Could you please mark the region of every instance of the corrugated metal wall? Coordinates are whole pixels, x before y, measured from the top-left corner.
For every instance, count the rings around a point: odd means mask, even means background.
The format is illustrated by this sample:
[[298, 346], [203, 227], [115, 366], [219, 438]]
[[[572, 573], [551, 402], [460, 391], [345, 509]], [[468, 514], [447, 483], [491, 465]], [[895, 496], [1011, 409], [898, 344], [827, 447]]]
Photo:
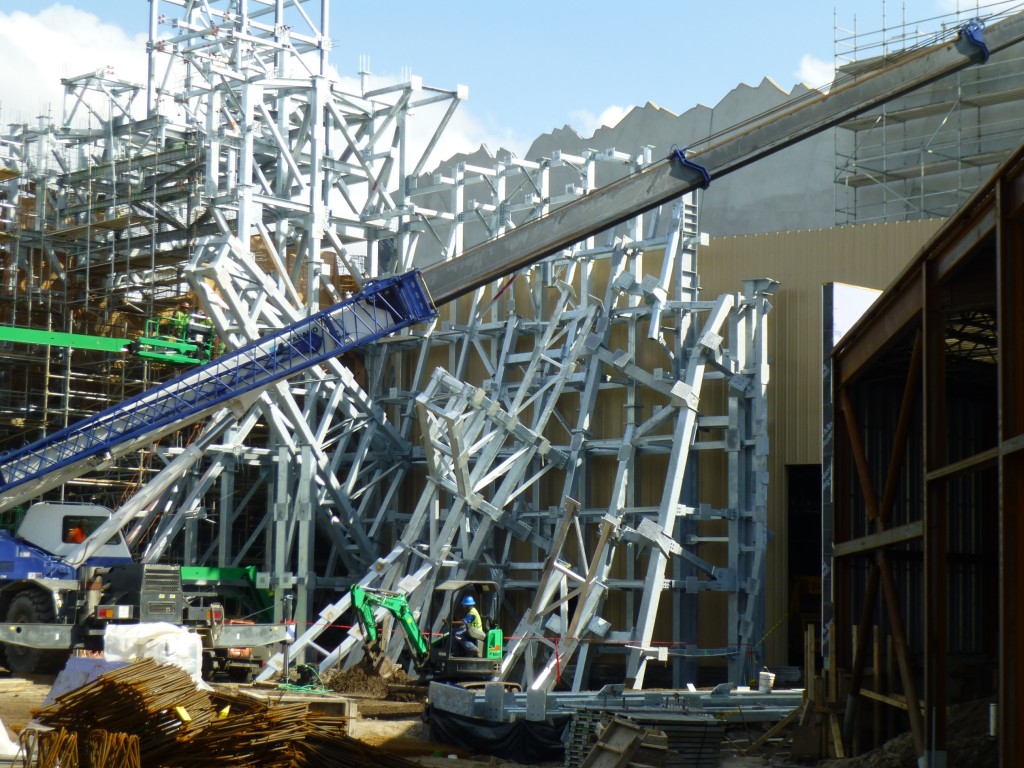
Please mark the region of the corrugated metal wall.
[[699, 266], [704, 300], [735, 289], [743, 279], [767, 277], [780, 281], [768, 327], [771, 376], [768, 390], [770, 451], [769, 525], [773, 534], [768, 553], [767, 627], [779, 627], [766, 638], [766, 657], [769, 663], [786, 663], [785, 617], [788, 611], [788, 544], [786, 466], [821, 463], [821, 339], [822, 326], [821, 285], [832, 281], [883, 289], [888, 286], [943, 223], [944, 219], [880, 224], [735, 237], [712, 238], [709, 246], [701, 248]]

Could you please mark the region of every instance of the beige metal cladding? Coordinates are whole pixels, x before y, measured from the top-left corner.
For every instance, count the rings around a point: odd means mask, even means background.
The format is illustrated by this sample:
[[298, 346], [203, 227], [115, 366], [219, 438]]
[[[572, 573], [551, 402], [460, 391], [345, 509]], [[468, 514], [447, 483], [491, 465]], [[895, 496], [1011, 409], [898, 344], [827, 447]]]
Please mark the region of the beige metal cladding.
[[[734, 290], [743, 278], [771, 277], [781, 284], [772, 300], [768, 348], [771, 370], [768, 396], [770, 445], [768, 523], [774, 535], [768, 549], [767, 627], [772, 627], [787, 615], [788, 545], [786, 466], [821, 463], [822, 380], [821, 375], [822, 285], [834, 281], [884, 290], [898, 275], [945, 219], [852, 226], [710, 239], [710, 245], [700, 250], [699, 263], [703, 298]], [[785, 620], [766, 639], [767, 658], [785, 659]]]

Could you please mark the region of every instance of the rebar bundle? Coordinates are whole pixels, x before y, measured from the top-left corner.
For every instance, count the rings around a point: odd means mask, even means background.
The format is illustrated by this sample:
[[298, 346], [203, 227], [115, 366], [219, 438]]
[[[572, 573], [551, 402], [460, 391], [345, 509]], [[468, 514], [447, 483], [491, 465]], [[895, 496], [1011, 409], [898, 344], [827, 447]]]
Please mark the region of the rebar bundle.
[[80, 688], [58, 697], [54, 702], [36, 713], [36, 720], [54, 731], [33, 731], [34, 762], [25, 764], [34, 768], [174, 768], [280, 768], [318, 766], [349, 768], [412, 768], [413, 763], [346, 736], [347, 717], [311, 714], [307, 703], [264, 702], [222, 692], [209, 693], [198, 689], [193, 681], [182, 669], [146, 659], [109, 672]]
[[135, 734], [115, 733], [99, 729], [88, 732], [85, 738], [85, 753], [81, 768], [141, 768], [142, 764], [140, 755], [139, 738]]
[[45, 730], [34, 728], [26, 728], [18, 735], [25, 768], [79, 768], [78, 749], [78, 735], [63, 728]]
[[240, 767], [282, 765], [291, 765], [295, 742], [305, 738], [309, 730], [306, 720], [309, 707], [303, 703], [265, 705], [246, 702], [241, 698], [225, 696], [220, 698], [228, 709], [225, 717], [215, 720], [191, 741], [189, 753], [179, 756], [176, 766], [183, 768], [200, 768], [211, 765]]
[[37, 719], [46, 725], [80, 731], [86, 723], [90, 729], [138, 735], [141, 764], [148, 766], [169, 765], [171, 760], [176, 760], [182, 744], [189, 741], [215, 718], [216, 714], [207, 694], [199, 690], [190, 676], [177, 666], [160, 664], [150, 659], [144, 659], [105, 674], [86, 685], [60, 696], [51, 705], [37, 712]]
[[316, 717], [307, 720], [308, 734], [295, 744], [296, 750], [295, 761], [291, 764], [298, 768], [388, 768], [409, 768], [418, 764], [404, 758], [389, 754], [379, 747], [369, 745], [337, 731], [336, 718]]

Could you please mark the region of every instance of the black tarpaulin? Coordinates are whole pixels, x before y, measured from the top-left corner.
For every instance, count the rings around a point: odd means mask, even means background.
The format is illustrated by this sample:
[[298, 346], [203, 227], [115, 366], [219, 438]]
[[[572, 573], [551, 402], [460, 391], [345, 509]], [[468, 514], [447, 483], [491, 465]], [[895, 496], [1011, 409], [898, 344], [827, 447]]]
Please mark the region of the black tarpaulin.
[[460, 715], [430, 707], [429, 712], [429, 729], [431, 741], [461, 748], [475, 754], [485, 754], [524, 764], [565, 761], [565, 748], [562, 738], [572, 716], [567, 715], [551, 718], [547, 721], [532, 721], [520, 719], [510, 723], [493, 721]]

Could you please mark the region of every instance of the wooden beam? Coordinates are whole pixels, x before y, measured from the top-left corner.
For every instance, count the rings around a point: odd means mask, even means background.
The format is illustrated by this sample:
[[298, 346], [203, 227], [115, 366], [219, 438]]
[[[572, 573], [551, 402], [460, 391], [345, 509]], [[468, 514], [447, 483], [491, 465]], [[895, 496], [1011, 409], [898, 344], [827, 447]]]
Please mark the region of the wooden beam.
[[859, 713], [859, 693], [862, 685], [867, 649], [867, 639], [877, 599], [879, 580], [879, 568], [874, 563], [870, 570], [855, 641], [854, 658], [849, 691], [844, 716], [843, 730], [846, 740], [852, 741]]
[[879, 529], [885, 526], [890, 517], [902, 476], [900, 471], [908, 448], [910, 427], [913, 421], [913, 416], [920, 406], [921, 361], [923, 345], [922, 334], [920, 330], [915, 336], [911, 358], [909, 365], [895, 434], [877, 522]]
[[936, 282], [943, 280], [962, 264], [963, 260], [969, 257], [981, 243], [991, 236], [996, 226], [996, 216], [994, 200], [986, 201], [987, 208], [979, 218], [976, 211], [968, 229], [956, 232], [956, 238], [948, 247], [937, 249], [935, 253], [929, 256], [931, 279]]
[[974, 471], [988, 465], [994, 465], [998, 459], [1000, 450], [997, 446], [965, 458], [959, 461], [948, 464], [927, 472], [926, 481], [930, 482]]
[[[905, 697], [901, 695], [887, 695], [864, 688], [862, 688], [860, 692], [863, 697], [906, 711], [908, 711], [908, 703]], [[919, 707], [923, 708], [923, 703], [919, 702]]]
[[[919, 611], [923, 606], [923, 694], [925, 701], [926, 724], [922, 729], [925, 738], [917, 747], [917, 753], [945, 753], [947, 741], [949, 601], [949, 571], [948, 524], [952, 513], [949, 503], [951, 475], [934, 476], [933, 470], [948, 470], [955, 452], [950, 445], [950, 414], [955, 402], [950, 396], [947, 343], [951, 312], [942, 301], [943, 286], [933, 277], [928, 280], [924, 317], [925, 355], [923, 396], [925, 417], [923, 435], [925, 481], [923, 514], [924, 532], [922, 592], [917, 595], [920, 605], [914, 606], [915, 593], [908, 594], [907, 611]], [[965, 263], [973, 256], [972, 269], [989, 269], [989, 259], [978, 255], [976, 245], [962, 256]], [[997, 446], [986, 463], [971, 456], [970, 465], [976, 469], [998, 459]], [[917, 698], [904, 684], [904, 691], [910, 700]], [[916, 708], [910, 710], [912, 725]], [[987, 396], [994, 397], [997, 392], [991, 391]]]
[[905, 525], [879, 531], [880, 532], [842, 542], [834, 546], [833, 556], [836, 558], [869, 553], [875, 550], [896, 544], [921, 538], [924, 532], [923, 521], [916, 521]]
[[842, 388], [840, 395], [840, 404], [847, 427], [848, 437], [852, 455], [861, 485], [869, 520], [874, 521], [878, 519], [879, 513], [877, 498], [871, 476], [870, 470], [861, 438], [861, 432], [847, 388]]
[[1024, 173], [1018, 168], [1013, 176], [1001, 179], [1000, 208], [1003, 215], [998, 235], [999, 354], [1000, 392], [999, 413], [1000, 437], [1003, 452], [999, 469], [1000, 492], [999, 496], [998, 561], [999, 636], [998, 731], [999, 762], [1002, 766], [1016, 764], [1024, 747], [1024, 704], [1021, 700], [1021, 646], [1024, 635], [1024, 615], [1019, 600], [1024, 592], [1024, 529], [1021, 522], [1021, 511], [1024, 507], [1024, 456], [1019, 449], [1024, 443], [1024, 395], [1020, 383], [1024, 378], [1024, 272], [1024, 225], [1020, 219], [1024, 206]]
[[[920, 314], [923, 302], [919, 282], [912, 278], [922, 267], [916, 264], [882, 295], [873, 307], [869, 318], [864, 318], [843, 338], [844, 346], [833, 353], [833, 386], [837, 392], [844, 388], [862, 371], [884, 354], [904, 328], [920, 322]], [[877, 304], [884, 300], [884, 308]]]
[[759, 748], [770, 739], [773, 738], [798, 717], [804, 710], [807, 706], [807, 702], [794, 708], [782, 719], [746, 748], [740, 751], [740, 754], [746, 755]]
[[[908, 699], [918, 700], [917, 686], [914, 676], [903, 618], [900, 611], [899, 598], [889, 561], [885, 549], [877, 551], [875, 556], [892, 633], [894, 648], [896, 655], [902, 684]], [[921, 712], [918, 708], [909, 708], [908, 713], [915, 746], [915, 754], [919, 755], [923, 754], [925, 743], [924, 724]]]
[[834, 755], [837, 759], [841, 759], [845, 758], [845, 754], [842, 737], [837, 715], [834, 713], [829, 716], [829, 723]]

